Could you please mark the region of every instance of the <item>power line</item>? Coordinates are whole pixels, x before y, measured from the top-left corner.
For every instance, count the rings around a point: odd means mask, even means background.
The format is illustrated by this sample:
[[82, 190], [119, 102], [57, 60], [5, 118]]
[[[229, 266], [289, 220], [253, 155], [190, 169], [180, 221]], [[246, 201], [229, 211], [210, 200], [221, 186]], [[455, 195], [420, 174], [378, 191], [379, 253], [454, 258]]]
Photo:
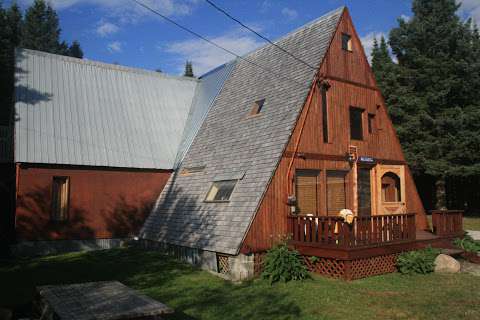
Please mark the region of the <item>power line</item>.
[[288, 80], [302, 87], [309, 88], [310, 86], [306, 84], [303, 84], [282, 74], [276, 72], [268, 68], [262, 66], [248, 59], [241, 56], [230, 50], [225, 48], [194, 31], [184, 26], [162, 14], [156, 10], [148, 6], [142, 2], [137, 0], [131, 0], [141, 6], [147, 10], [159, 16], [165, 20], [173, 24], [183, 30], [220, 49], [230, 54], [259, 68], [269, 73], [274, 75]]
[[206, 2], [218, 11], [222, 13], [231, 19], [239, 24], [243, 27], [256, 35], [274, 46], [294, 59], [314, 70], [318, 69], [303, 60], [302, 59], [297, 57], [282, 47], [278, 45], [265, 36], [264, 36], [258, 32], [246, 25], [223, 9], [216, 5], [216, 4], [209, 0], [205, 0]]

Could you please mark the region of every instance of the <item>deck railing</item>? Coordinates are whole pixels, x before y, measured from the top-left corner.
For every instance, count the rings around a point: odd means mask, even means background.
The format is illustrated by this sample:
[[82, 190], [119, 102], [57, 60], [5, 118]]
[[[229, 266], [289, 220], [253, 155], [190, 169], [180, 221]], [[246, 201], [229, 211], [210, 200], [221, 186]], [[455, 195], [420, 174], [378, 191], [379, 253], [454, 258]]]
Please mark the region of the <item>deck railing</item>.
[[462, 236], [464, 231], [463, 230], [463, 211], [459, 210], [434, 210], [436, 211], [431, 211], [432, 215], [432, 225], [433, 233], [439, 236]]
[[299, 245], [303, 245], [319, 247], [344, 248], [356, 248], [367, 247], [411, 241], [415, 240], [416, 236], [415, 225], [415, 214], [409, 213], [407, 214], [381, 215], [366, 217], [355, 217], [352, 224], [348, 224], [341, 217], [321, 216], [288, 216], [289, 224], [292, 235], [292, 243]]

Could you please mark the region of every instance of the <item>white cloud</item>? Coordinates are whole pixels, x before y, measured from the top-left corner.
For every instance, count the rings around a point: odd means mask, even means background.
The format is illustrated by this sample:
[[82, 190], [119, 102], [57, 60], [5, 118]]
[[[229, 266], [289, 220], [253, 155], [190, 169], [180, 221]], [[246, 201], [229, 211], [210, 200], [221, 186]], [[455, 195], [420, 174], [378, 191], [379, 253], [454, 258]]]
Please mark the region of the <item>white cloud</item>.
[[118, 41], [112, 41], [114, 42], [110, 42], [107, 46], [108, 51], [110, 51], [112, 53], [121, 53], [123, 50], [123, 43], [122, 43]]
[[101, 37], [106, 37], [115, 33], [119, 31], [119, 27], [116, 25], [112, 23], [108, 22], [100, 22], [100, 23], [96, 29], [96, 33]]
[[370, 63], [371, 59], [371, 55], [375, 37], [379, 42], [382, 35], [385, 39], [389, 38], [382, 32], [371, 32], [360, 38], [360, 39], [364, 48], [365, 53]]
[[[106, 11], [109, 16], [117, 18], [122, 23], [135, 23], [139, 21], [139, 19], [147, 17], [154, 17], [153, 13], [130, 0], [49, 0], [53, 7], [59, 10], [68, 9], [80, 5], [84, 5], [86, 4], [95, 6]], [[198, 0], [185, 0], [181, 1], [171, 0], [138, 0], [141, 2], [155, 10], [167, 16], [179, 16], [191, 14]], [[22, 3], [27, 5], [31, 4], [34, 0], [22, 0]]]
[[298, 12], [296, 10], [286, 7], [282, 9], [281, 12], [283, 16], [290, 20], [293, 20], [297, 18], [298, 16]]
[[460, 13], [465, 15], [468, 17], [472, 17], [476, 22], [476, 23], [480, 25], [480, 1], [476, 0], [460, 0], [459, 3], [461, 2], [461, 6], [459, 9]]
[[399, 17], [401, 18], [405, 21], [407, 22], [410, 21], [411, 17], [404, 14], [403, 14]]
[[[157, 46], [158, 49], [174, 54], [177, 57], [174, 62], [178, 65], [178, 73], [183, 72], [185, 60], [192, 61], [195, 74], [200, 75], [222, 64], [235, 58], [234, 56], [206, 42], [199, 39], [188, 39], [190, 40], [180, 41], [170, 43], [165, 46]], [[238, 30], [234, 30], [210, 39], [212, 41], [223, 47], [240, 55], [244, 55], [263, 44], [251, 35]]]

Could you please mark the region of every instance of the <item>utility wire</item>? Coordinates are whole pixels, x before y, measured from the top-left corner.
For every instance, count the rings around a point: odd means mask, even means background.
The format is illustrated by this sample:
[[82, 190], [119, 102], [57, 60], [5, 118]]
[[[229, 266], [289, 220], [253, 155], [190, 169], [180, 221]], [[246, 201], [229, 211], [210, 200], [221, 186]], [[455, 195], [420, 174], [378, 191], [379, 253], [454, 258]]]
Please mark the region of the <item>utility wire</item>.
[[131, 0], [141, 6], [147, 10], [159, 16], [165, 20], [173, 24], [183, 30], [193, 35], [226, 52], [261, 69], [268, 72], [268, 73], [288, 80], [293, 82], [301, 87], [309, 88], [310, 86], [306, 84], [303, 84], [297, 81], [282, 74], [276, 72], [268, 68], [262, 66], [250, 60], [239, 55], [232, 51], [221, 46], [215, 42], [188, 28], [171, 19], [152, 8], [140, 1], [136, 0]]
[[210, 0], [205, 0], [206, 2], [218, 11], [222, 13], [243, 27], [274, 46], [294, 59], [314, 70], [318, 69], [303, 60], [302, 59], [297, 57], [282, 47], [278, 45], [265, 36], [264, 36], [258, 32], [246, 25], [223, 9], [221, 8]]

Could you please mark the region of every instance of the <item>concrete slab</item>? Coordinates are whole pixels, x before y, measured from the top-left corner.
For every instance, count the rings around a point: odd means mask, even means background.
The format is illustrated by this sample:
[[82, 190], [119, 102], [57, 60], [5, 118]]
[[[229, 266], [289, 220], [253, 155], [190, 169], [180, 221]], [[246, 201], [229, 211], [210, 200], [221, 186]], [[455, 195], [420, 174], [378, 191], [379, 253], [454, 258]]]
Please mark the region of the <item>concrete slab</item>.
[[480, 240], [480, 231], [466, 230], [466, 231], [468, 234], [469, 235], [475, 240]]

